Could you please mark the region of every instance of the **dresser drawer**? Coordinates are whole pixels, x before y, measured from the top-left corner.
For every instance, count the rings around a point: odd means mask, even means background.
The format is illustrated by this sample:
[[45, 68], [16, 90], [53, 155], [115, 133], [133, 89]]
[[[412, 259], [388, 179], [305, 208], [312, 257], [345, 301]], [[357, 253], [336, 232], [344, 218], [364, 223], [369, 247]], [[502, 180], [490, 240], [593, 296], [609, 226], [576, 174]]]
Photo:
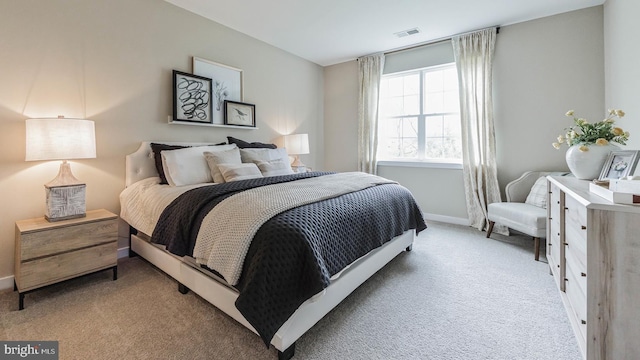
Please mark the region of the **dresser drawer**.
[[550, 218], [555, 220], [560, 221], [560, 202], [561, 192], [559, 188], [555, 185], [551, 183], [548, 183], [548, 187], [550, 192], [549, 199], [549, 204], [548, 204], [550, 212]]
[[20, 291], [25, 291], [91, 272], [117, 265], [117, 241], [97, 246], [75, 251], [25, 262], [21, 263], [20, 274], [20, 283], [19, 285]]
[[31, 259], [35, 259], [46, 256], [103, 243], [117, 241], [117, 219], [110, 219], [57, 228], [53, 228], [20, 234], [21, 258], [23, 262]]
[[578, 202], [570, 196], [565, 196], [565, 220], [566, 228], [567, 232], [571, 231], [586, 241], [587, 217], [587, 213], [586, 207]]
[[576, 276], [576, 272], [568, 263], [567, 266], [565, 284], [565, 291], [569, 304], [569, 312], [571, 317], [572, 315], [580, 330], [582, 338], [586, 340], [587, 329], [586, 324], [587, 306], [587, 301], [586, 296], [581, 287]]
[[565, 252], [566, 268], [566, 273], [572, 272], [572, 276], [575, 278], [576, 282], [583, 294], [586, 294], [587, 286], [587, 276], [586, 267], [584, 263], [580, 262], [572, 251], [570, 247], [567, 247]]
[[554, 269], [554, 271], [559, 271], [560, 267], [561, 252], [561, 247], [562, 245], [560, 239], [559, 223], [558, 223], [553, 219], [548, 223], [549, 229], [547, 240], [547, 254], [548, 260], [550, 264]]

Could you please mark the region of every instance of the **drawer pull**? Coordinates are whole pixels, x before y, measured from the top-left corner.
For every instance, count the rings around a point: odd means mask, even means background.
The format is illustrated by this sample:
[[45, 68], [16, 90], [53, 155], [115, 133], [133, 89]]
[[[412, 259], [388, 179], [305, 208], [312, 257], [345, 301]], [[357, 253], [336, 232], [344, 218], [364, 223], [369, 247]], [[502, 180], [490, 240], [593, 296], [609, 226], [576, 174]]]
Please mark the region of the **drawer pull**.
[[586, 277], [587, 276], [586, 273], [582, 272], [581, 273], [581, 277]]
[[567, 278], [565, 278], [564, 281], [567, 282], [570, 280]]
[[560, 268], [560, 265], [558, 263], [557, 267]]
[[586, 321], [585, 320], [581, 320], [581, 322], [584, 326], [586, 323]]
[[569, 245], [569, 244], [565, 242], [564, 245], [568, 247]]
[[586, 226], [582, 225], [581, 228], [582, 230], [586, 230]]

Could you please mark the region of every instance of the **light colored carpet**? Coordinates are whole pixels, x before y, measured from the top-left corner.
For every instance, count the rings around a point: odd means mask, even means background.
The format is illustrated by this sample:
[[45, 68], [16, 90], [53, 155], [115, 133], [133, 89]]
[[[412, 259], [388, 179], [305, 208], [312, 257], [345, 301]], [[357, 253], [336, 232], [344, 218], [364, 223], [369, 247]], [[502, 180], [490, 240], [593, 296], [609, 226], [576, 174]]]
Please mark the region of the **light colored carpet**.
[[[359, 288], [298, 341], [295, 359], [580, 359], [578, 347], [547, 264], [533, 261], [532, 239], [522, 236], [507, 237], [492, 233], [492, 239], [485, 239], [485, 233], [466, 227], [429, 222], [429, 228], [416, 240], [412, 252], [404, 252]], [[17, 293], [7, 291], [0, 293], [0, 338], [7, 340], [59, 340], [60, 359], [277, 359], [277, 353], [273, 347], [267, 350], [258, 337], [194, 294], [180, 295], [176, 282], [140, 258], [119, 261], [119, 279], [111, 282], [111, 271], [72, 280], [26, 295], [24, 311], [17, 311]]]

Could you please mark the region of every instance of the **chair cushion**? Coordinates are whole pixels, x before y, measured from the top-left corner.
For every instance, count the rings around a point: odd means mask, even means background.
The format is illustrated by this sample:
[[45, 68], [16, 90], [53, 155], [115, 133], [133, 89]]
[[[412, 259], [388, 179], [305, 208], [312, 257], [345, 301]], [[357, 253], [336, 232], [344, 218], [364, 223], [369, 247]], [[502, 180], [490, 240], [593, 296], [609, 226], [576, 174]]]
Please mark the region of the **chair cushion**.
[[489, 220], [508, 227], [534, 237], [546, 237], [546, 225], [547, 211], [540, 207], [524, 203], [499, 202], [501, 203], [493, 203], [488, 205], [488, 216]]
[[525, 201], [525, 203], [529, 204], [546, 209], [547, 193], [547, 182], [546, 177], [539, 177], [536, 181], [532, 187], [530, 192]]

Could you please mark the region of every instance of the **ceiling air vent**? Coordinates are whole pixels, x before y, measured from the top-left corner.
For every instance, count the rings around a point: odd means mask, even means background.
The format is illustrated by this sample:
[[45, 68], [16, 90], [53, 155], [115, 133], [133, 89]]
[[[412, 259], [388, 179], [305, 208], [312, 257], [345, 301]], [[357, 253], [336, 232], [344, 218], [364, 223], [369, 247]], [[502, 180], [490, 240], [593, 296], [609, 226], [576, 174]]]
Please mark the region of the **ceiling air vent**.
[[407, 36], [414, 35], [420, 33], [420, 30], [418, 28], [414, 28], [402, 31], [393, 34], [399, 38], [405, 37]]

